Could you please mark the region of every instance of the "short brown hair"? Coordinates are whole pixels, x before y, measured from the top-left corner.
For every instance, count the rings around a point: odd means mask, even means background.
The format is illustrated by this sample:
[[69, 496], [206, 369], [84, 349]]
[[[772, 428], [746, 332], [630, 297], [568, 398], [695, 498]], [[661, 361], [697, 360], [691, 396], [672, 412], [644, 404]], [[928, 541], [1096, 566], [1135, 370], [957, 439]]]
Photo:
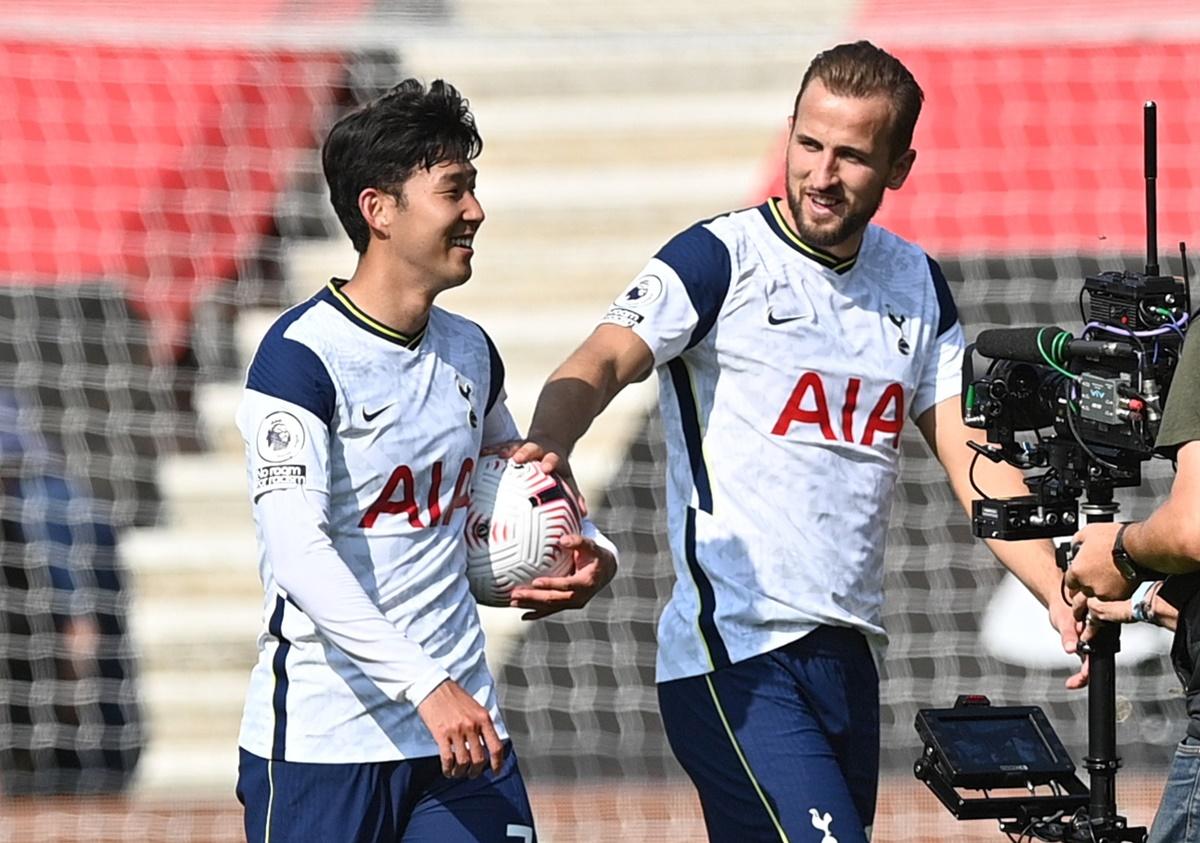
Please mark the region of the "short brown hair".
[[894, 116], [892, 129], [893, 161], [911, 147], [913, 133], [925, 97], [922, 90], [909, 70], [894, 56], [865, 40], [852, 43], [845, 43], [819, 53], [809, 65], [796, 98], [793, 114], [797, 111], [800, 98], [812, 80], [820, 80], [831, 94], [862, 98], [879, 95], [885, 95], [892, 104]]

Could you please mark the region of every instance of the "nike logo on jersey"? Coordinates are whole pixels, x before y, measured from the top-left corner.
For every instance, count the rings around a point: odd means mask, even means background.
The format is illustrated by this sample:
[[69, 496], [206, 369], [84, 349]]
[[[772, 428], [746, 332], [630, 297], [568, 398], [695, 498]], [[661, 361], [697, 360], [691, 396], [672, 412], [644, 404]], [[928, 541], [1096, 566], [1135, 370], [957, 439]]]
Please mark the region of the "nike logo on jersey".
[[364, 406], [362, 413], [364, 421], [368, 422], [372, 421], [393, 405], [389, 404], [372, 413], [369, 413]]
[[803, 318], [801, 315], [781, 317], [775, 317], [773, 309], [768, 311], [767, 320], [771, 325], [780, 325]]

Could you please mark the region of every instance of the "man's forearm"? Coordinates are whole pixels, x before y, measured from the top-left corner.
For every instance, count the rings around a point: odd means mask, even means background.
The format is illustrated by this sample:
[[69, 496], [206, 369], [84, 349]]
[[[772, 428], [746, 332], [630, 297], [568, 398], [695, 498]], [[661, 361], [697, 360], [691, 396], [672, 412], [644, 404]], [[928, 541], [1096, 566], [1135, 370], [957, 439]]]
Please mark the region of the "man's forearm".
[[562, 456], [567, 458], [576, 443], [586, 432], [595, 418], [611, 399], [612, 395], [606, 395], [602, 386], [582, 377], [563, 371], [565, 366], [553, 374], [541, 391], [527, 436], [531, 440], [563, 450]]
[[1177, 456], [1178, 470], [1167, 499], [1144, 522], [1129, 524], [1123, 535], [1125, 549], [1138, 564], [1166, 574], [1186, 573], [1200, 570], [1200, 440], [1188, 442], [1181, 447]]
[[622, 388], [648, 371], [652, 360], [649, 350], [632, 332], [609, 325], [600, 327], [550, 376], [539, 397], [527, 438], [563, 450], [561, 456], [566, 457], [591, 424]]
[[[986, 544], [995, 556], [1032, 592], [1047, 606], [1051, 600], [1061, 600], [1062, 575], [1056, 564], [1053, 543], [1048, 539], [1034, 539], [1023, 541], [987, 540]], [[995, 497], [1016, 497], [1029, 493], [1022, 474], [1017, 468], [1003, 463], [993, 464], [989, 462], [980, 483], [981, 487]], [[968, 518], [971, 510], [967, 502]]]
[[1197, 544], [1197, 526], [1186, 522], [1200, 520], [1200, 510], [1181, 511], [1183, 507], [1174, 505], [1174, 499], [1169, 499], [1145, 521], [1130, 523], [1123, 535], [1124, 545], [1130, 556], [1140, 565], [1165, 574], [1175, 574], [1188, 573], [1200, 570], [1200, 548]]
[[1062, 575], [1055, 562], [1053, 544], [1047, 539], [1035, 539], [1023, 541], [986, 540], [987, 546], [996, 557], [1014, 576], [1046, 606], [1055, 600], [1062, 600]]
[[[1021, 581], [1047, 607], [1051, 600], [1061, 600], [1061, 574], [1055, 563], [1053, 544], [1047, 538], [1022, 541], [987, 540], [986, 544], [999, 561]], [[1003, 498], [1022, 496], [1029, 493], [1021, 471], [1005, 463], [997, 463], [981, 458], [975, 462], [975, 485], [992, 497]], [[975, 454], [962, 445], [965, 452], [959, 452], [957, 464], [947, 465], [952, 485], [969, 518], [972, 510], [972, 501], [980, 497], [969, 480], [970, 464]], [[970, 431], [969, 436], [976, 441], [985, 441], [977, 431]]]

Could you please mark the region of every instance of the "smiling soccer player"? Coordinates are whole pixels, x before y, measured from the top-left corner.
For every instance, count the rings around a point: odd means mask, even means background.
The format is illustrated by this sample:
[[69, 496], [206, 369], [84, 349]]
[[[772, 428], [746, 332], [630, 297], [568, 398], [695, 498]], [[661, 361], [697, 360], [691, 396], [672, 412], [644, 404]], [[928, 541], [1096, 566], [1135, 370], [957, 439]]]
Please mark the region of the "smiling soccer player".
[[[436, 840], [493, 843], [535, 840], [530, 803], [499, 710], [475, 602], [468, 591], [464, 536], [470, 478], [482, 447], [512, 440], [519, 435], [504, 400], [504, 369], [495, 348], [479, 325], [433, 305], [437, 295], [470, 279], [475, 237], [485, 217], [474, 190], [480, 139], [466, 102], [448, 83], [407, 81], [335, 124], [323, 148], [323, 162], [334, 208], [360, 256], [355, 271], [285, 313], [266, 334], [249, 369], [237, 422], [244, 438], [265, 595], [264, 623], [241, 726], [239, 784], [248, 840], [384, 843]], [[615, 554], [603, 538], [572, 537], [573, 583], [584, 600], [608, 582], [616, 568]]]

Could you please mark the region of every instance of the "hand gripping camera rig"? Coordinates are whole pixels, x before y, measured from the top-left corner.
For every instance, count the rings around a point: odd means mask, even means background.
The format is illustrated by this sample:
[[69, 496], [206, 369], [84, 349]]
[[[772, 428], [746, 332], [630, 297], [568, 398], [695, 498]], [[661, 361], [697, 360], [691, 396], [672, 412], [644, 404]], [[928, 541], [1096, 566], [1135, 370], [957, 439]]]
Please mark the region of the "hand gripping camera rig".
[[[1057, 327], [984, 330], [967, 350], [963, 375], [962, 412], [966, 425], [987, 431], [988, 446], [971, 444], [979, 456], [1041, 473], [1026, 477], [1029, 495], [1002, 499], [984, 497], [973, 504], [972, 532], [983, 539], [1018, 540], [1069, 535], [1079, 529], [1081, 512], [1092, 521], [1111, 521], [1118, 510], [1112, 490], [1141, 484], [1141, 463], [1152, 457], [1161, 414], [1189, 323], [1191, 306], [1185, 246], [1180, 243], [1184, 280], [1159, 274], [1156, 239], [1156, 105], [1150, 101], [1144, 106], [1147, 258], [1144, 272], [1105, 272], [1086, 278], [1079, 299], [1084, 330], [1079, 338]], [[1098, 843], [1145, 840], [1145, 828], [1130, 828], [1115, 807], [1115, 776], [1120, 765], [1115, 746], [1115, 653], [1119, 651], [1119, 626], [1105, 623], [1083, 650], [1090, 656], [1088, 787], [1075, 776], [1074, 767], [1040, 707], [992, 707], [985, 697], [961, 697], [954, 708], [920, 710], [915, 723], [925, 748], [913, 771], [958, 819], [996, 818], [1003, 831], [1046, 840]], [[1028, 795], [995, 797], [988, 790], [1023, 787]], [[975, 377], [974, 353], [992, 359], [984, 374]], [[1058, 546], [1058, 563], [1065, 571], [1071, 552], [1070, 545]], [[981, 798], [964, 798], [959, 789], [982, 791]]]

